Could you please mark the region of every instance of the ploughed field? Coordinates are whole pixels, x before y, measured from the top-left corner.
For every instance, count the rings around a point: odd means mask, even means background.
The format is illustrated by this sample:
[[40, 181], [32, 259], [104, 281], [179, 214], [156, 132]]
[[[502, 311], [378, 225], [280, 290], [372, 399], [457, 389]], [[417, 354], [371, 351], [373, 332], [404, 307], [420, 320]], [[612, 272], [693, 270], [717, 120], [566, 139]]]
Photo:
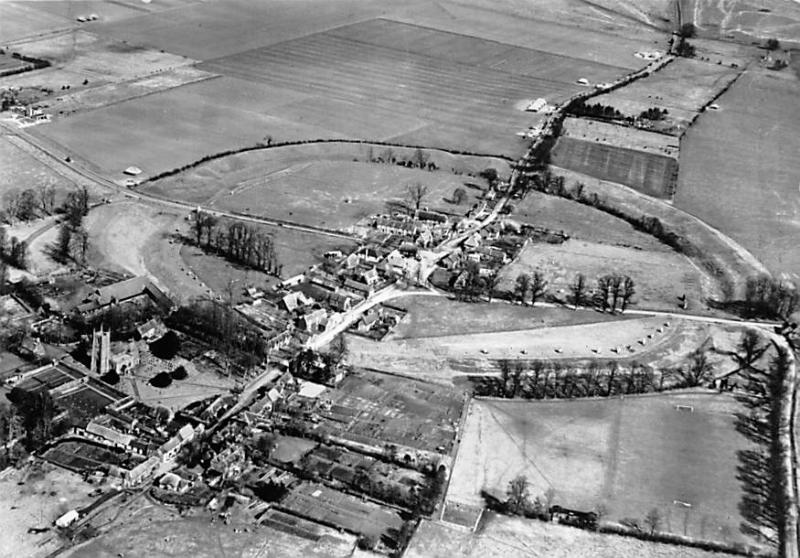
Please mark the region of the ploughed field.
[[[150, 176], [229, 149], [253, 145], [270, 135], [274, 142], [339, 138], [377, 140], [518, 158], [528, 143], [515, 134], [541, 122], [544, 116], [518, 109], [539, 96], [557, 104], [581, 89], [576, 80], [583, 77], [595, 82], [610, 81], [630, 71], [630, 63], [621, 58], [618, 65], [593, 60], [588, 44], [570, 49], [570, 55], [554, 54], [556, 48], [539, 43], [533, 48], [481, 38], [481, 27], [474, 21], [461, 34], [387, 19], [370, 19], [354, 24], [330, 13], [326, 23], [315, 14], [315, 23], [288, 36], [279, 30], [258, 39], [248, 34], [236, 48], [229, 39], [220, 38], [219, 48], [186, 47], [176, 38], [145, 40], [148, 47], [173, 46], [175, 52], [206, 60], [196, 66], [200, 73], [188, 81], [216, 75], [220, 77], [142, 95], [140, 91], [108, 91], [109, 100], [137, 96], [85, 112], [74, 113], [34, 131], [62, 144], [103, 171], [123, 179], [122, 170], [133, 164]], [[171, 11], [166, 21], [152, 24], [173, 26], [176, 36], [184, 33], [187, 44], [192, 44], [181, 17], [211, 25], [202, 18], [209, 5]], [[121, 22], [100, 27], [97, 32], [118, 39], [129, 37]], [[151, 15], [130, 22], [133, 29]], [[635, 44], [626, 45], [634, 62]], [[363, 17], [375, 16], [369, 8]], [[97, 106], [97, 100], [80, 101]], [[430, 25], [444, 24], [436, 18]], [[504, 34], [512, 42], [516, 35]]]
[[590, 175], [603, 180], [619, 183], [656, 197], [669, 198], [674, 191], [678, 172], [678, 163], [676, 159], [662, 155], [566, 137], [560, 137], [552, 153], [552, 164], [560, 167]]
[[549, 488], [555, 489], [555, 503], [569, 508], [589, 511], [601, 505], [607, 507], [607, 519], [614, 521], [631, 518], [641, 522], [650, 509], [659, 509], [661, 530], [688, 536], [731, 543], [758, 543], [749, 530], [753, 527], [741, 512], [747, 508], [748, 494], [740, 472], [748, 469], [739, 458], [761, 449], [737, 430], [734, 412], [746, 412], [730, 395], [701, 392], [651, 396], [638, 396], [600, 400], [556, 400], [545, 402], [475, 400], [471, 405], [447, 497], [456, 502], [480, 503], [480, 490], [489, 489], [504, 494], [510, 481], [519, 474], [528, 477], [531, 497], [544, 494]]

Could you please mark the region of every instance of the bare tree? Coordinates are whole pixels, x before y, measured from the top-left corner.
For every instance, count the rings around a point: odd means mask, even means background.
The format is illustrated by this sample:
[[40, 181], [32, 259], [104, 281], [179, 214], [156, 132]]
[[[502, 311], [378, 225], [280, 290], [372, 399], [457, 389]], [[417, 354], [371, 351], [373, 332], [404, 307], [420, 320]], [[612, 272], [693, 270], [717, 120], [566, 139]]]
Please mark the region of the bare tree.
[[39, 205], [44, 214], [51, 214], [55, 208], [55, 188], [52, 184], [46, 185], [44, 184], [39, 186], [37, 190]]
[[703, 348], [699, 348], [690, 354], [688, 366], [682, 369], [682, 374], [686, 387], [695, 387], [701, 385], [709, 379], [713, 370], [713, 366], [708, 357], [707, 351]]
[[628, 276], [624, 276], [622, 280], [620, 298], [621, 296], [621, 305], [620, 309], [624, 312], [630, 303], [632, 298], [635, 293], [635, 284], [632, 278]]
[[528, 481], [526, 475], [519, 475], [510, 481], [507, 491], [508, 499], [506, 503], [510, 511], [515, 514], [522, 514], [529, 504], [529, 498]]
[[484, 285], [488, 298], [488, 302], [492, 302], [493, 296], [500, 282], [501, 278], [499, 273], [495, 272], [488, 275], [484, 278]]
[[609, 283], [611, 299], [610, 308], [612, 313], [616, 312], [618, 302], [620, 298], [622, 286], [623, 278], [618, 275], [614, 274], [609, 276]]
[[417, 212], [428, 193], [428, 187], [418, 182], [410, 184], [406, 187], [406, 195], [408, 200]]
[[518, 275], [516, 279], [514, 293], [517, 298], [521, 304], [525, 304], [528, 293], [530, 289], [531, 279], [529, 275], [523, 273]]
[[660, 511], [656, 508], [652, 508], [646, 515], [644, 519], [644, 523], [649, 529], [651, 535], [654, 534], [656, 530], [658, 530], [661, 524], [661, 516]]
[[584, 274], [578, 273], [570, 287], [573, 305], [577, 308], [583, 304], [585, 298], [586, 284]]
[[605, 312], [609, 304], [609, 298], [611, 287], [610, 276], [606, 275], [597, 278], [596, 301], [597, 305], [600, 306], [601, 311]]
[[732, 355], [733, 358], [741, 368], [748, 369], [765, 353], [769, 346], [767, 343], [762, 344], [760, 335], [754, 330], [749, 329], [744, 331], [736, 347], [737, 352]]
[[548, 283], [541, 272], [537, 270], [532, 273], [530, 283], [531, 305], [535, 305], [536, 301], [543, 297], [546, 294]]

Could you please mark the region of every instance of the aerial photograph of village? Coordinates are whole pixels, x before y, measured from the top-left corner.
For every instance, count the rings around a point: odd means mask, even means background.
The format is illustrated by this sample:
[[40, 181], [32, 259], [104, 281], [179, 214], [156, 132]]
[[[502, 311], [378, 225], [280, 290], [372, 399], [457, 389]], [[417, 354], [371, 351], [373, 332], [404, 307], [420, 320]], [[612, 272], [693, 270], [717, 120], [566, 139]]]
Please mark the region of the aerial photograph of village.
[[800, 407], [797, 403], [800, 300], [800, 0], [0, 0], [0, 558], [734, 558], [800, 558]]

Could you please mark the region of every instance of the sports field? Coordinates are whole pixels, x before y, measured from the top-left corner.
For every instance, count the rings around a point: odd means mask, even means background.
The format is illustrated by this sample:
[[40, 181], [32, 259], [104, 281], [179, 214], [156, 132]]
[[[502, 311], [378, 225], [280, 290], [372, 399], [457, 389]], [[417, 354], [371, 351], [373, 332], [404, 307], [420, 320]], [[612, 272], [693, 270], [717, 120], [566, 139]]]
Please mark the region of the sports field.
[[670, 198], [675, 188], [678, 170], [678, 163], [676, 159], [662, 155], [567, 137], [560, 137], [552, 153], [552, 164], [563, 168], [590, 175], [611, 182], [623, 184], [649, 195], [661, 198]]
[[504, 494], [510, 480], [521, 474], [527, 475], [532, 496], [541, 495], [551, 487], [556, 491], [555, 503], [575, 509], [590, 510], [604, 504], [611, 520], [630, 518], [641, 520], [652, 508], [658, 508], [662, 519], [661, 530], [695, 537], [730, 542], [753, 542], [739, 530], [743, 520], [739, 507], [745, 494], [738, 473], [738, 452], [759, 449], [735, 429], [733, 414], [742, 409], [730, 395], [699, 392], [667, 395], [627, 397], [623, 399], [532, 402], [476, 400], [472, 402], [446, 498], [467, 503], [481, 501], [480, 489], [493, 489]]
[[800, 276], [800, 252], [797, 248], [797, 240], [800, 235], [800, 137], [797, 133], [800, 122], [797, 100], [800, 95], [800, 82], [793, 75], [754, 69], [748, 71], [718, 100], [719, 110], [705, 112], [683, 138], [678, 190], [675, 199], [675, 205], [714, 226], [748, 249], [774, 273], [787, 273], [796, 281]]

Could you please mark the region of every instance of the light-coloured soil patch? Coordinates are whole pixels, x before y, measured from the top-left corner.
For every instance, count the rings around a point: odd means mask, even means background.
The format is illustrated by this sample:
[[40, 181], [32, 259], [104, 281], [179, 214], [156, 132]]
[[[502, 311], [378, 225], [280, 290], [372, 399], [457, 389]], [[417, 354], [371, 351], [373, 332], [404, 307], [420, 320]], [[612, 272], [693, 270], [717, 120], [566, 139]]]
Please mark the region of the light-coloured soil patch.
[[[20, 471], [12, 471], [0, 479], [0, 490], [3, 496], [0, 502], [0, 523], [3, 527], [0, 531], [0, 556], [19, 558], [34, 558], [45, 557], [61, 546], [61, 541], [54, 530], [53, 522], [69, 510], [83, 507], [91, 503], [94, 499], [88, 495], [98, 487], [84, 482], [80, 475], [65, 470], [46, 463], [35, 466], [41, 467], [42, 473], [28, 472], [28, 468]], [[52, 528], [44, 533], [36, 534], [26, 532], [31, 528]]]
[[567, 302], [571, 296], [570, 286], [579, 272], [583, 274], [590, 289], [596, 286], [596, 279], [604, 274], [616, 273], [629, 276], [633, 279], [636, 287], [635, 304], [637, 308], [676, 310], [679, 304], [678, 297], [685, 295], [695, 305], [705, 299], [701, 274], [688, 259], [675, 252], [636, 250], [628, 247], [612, 246], [571, 239], [561, 244], [531, 243], [523, 249], [517, 260], [502, 270], [500, 288], [504, 290], [513, 291], [516, 278], [520, 273], [531, 273], [536, 270], [541, 271], [549, 282], [549, 290]]
[[597, 533], [556, 524], [490, 514], [484, 518], [485, 523], [477, 534], [439, 522], [423, 520], [405, 554], [406, 558], [507, 558], [513, 556], [524, 556], [532, 558], [640, 558], [644, 556], [655, 558], [731, 558], [735, 555], [710, 552], [693, 548], [642, 541], [637, 539]]
[[17, 45], [15, 49], [24, 55], [50, 60], [53, 65], [44, 69], [0, 78], [0, 85], [19, 87], [49, 87], [55, 91], [52, 97], [57, 98], [62, 86], [69, 85], [71, 92], [77, 89], [84, 89], [108, 83], [118, 82], [190, 64], [194, 61], [184, 57], [105, 39], [84, 30], [79, 30], [73, 33], [61, 34]]
[[[498, 373], [496, 362], [500, 359], [569, 359], [592, 358], [614, 359], [634, 357], [646, 362], [648, 353], [671, 344], [676, 331], [681, 329], [681, 323], [672, 321], [669, 328], [663, 328], [664, 319], [638, 318], [619, 321], [560, 327], [489, 333], [481, 333], [392, 340], [378, 342], [352, 335], [348, 337], [348, 362], [354, 365], [437, 381], [450, 382], [454, 377], [472, 374]], [[616, 353], [611, 350], [631, 345], [633, 352]], [[643, 339], [644, 345], [638, 343]]]
[[136, 275], [146, 275], [150, 277], [178, 302], [197, 296], [208, 295], [208, 288], [181, 264], [180, 244], [170, 236], [187, 225], [179, 214], [160, 211], [147, 205], [127, 201], [118, 203], [102, 205], [92, 210], [85, 220], [85, 226], [90, 235], [89, 260], [99, 267], [110, 267]]

